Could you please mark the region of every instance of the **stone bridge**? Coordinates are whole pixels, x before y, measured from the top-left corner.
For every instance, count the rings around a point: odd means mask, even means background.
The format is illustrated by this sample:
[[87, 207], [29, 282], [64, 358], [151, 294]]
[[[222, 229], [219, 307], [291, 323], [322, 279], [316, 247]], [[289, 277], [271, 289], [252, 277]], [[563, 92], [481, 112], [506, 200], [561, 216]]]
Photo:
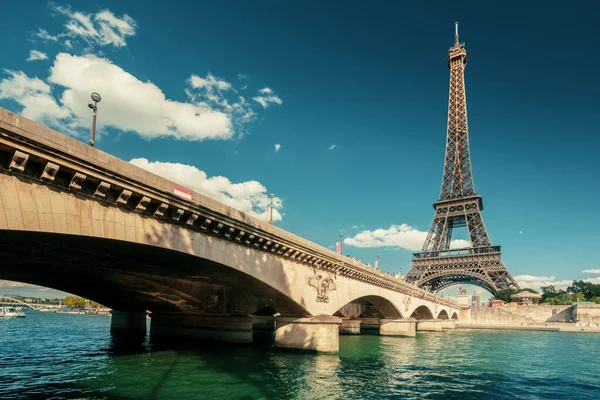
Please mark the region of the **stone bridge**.
[[458, 318], [458, 306], [430, 293], [194, 192], [188, 196], [176, 190], [176, 184], [0, 107], [0, 278], [40, 285], [80, 295], [112, 308], [112, 330], [146, 330], [146, 309], [151, 312], [151, 333], [249, 343], [261, 333], [275, 334], [275, 346], [335, 352], [339, 346], [338, 333], [357, 333], [366, 329], [379, 330], [380, 334], [415, 336], [415, 330], [437, 330], [454, 327], [453, 320]]

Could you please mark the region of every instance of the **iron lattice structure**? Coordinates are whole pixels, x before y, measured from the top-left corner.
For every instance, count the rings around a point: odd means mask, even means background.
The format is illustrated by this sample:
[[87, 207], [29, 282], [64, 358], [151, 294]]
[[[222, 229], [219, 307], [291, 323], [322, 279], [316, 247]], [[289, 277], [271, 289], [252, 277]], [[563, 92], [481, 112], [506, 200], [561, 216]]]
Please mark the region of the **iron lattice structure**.
[[[449, 49], [448, 64], [450, 71], [450, 81], [447, 136], [445, 162], [440, 197], [434, 204], [434, 218], [421, 252], [413, 254], [412, 267], [404, 280], [434, 292], [456, 284], [472, 284], [482, 287], [495, 295], [500, 290], [519, 287], [502, 262], [500, 246], [492, 246], [481, 215], [483, 208], [482, 198], [475, 192], [470, 155], [464, 72], [467, 61], [465, 45], [459, 42], [458, 31], [458, 24], [456, 24], [455, 45]], [[472, 247], [456, 249], [450, 249], [453, 228], [467, 227]]]

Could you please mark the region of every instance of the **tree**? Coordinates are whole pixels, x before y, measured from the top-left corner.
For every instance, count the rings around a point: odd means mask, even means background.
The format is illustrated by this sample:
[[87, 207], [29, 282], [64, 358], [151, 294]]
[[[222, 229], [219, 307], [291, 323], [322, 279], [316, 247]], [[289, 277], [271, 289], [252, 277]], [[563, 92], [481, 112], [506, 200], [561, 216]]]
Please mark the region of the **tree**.
[[542, 286], [541, 288], [542, 292], [542, 296], [540, 300], [541, 302], [549, 304], [553, 304], [554, 303], [550, 303], [546, 300], [553, 298], [558, 294], [554, 286], [552, 285], [548, 285], [550, 286]]
[[533, 289], [529, 288], [525, 288], [517, 290], [517, 293], [520, 293], [526, 291], [537, 294], [539, 294], [539, 292]]
[[67, 306], [68, 307], [84, 307], [85, 305], [85, 299], [81, 297], [75, 296], [67, 296], [63, 301], [63, 305]]
[[501, 300], [507, 302], [511, 302], [512, 300], [511, 295], [517, 293], [517, 289], [505, 289], [500, 291], [494, 297], [495, 300]]
[[94, 308], [103, 307], [98, 303], [94, 302], [78, 296], [67, 296], [63, 301], [63, 305], [68, 307], [79, 308]]
[[600, 296], [600, 284], [594, 284], [590, 282], [579, 280], [575, 280], [577, 281], [573, 281], [573, 284], [567, 288], [567, 292], [571, 294], [575, 294], [581, 292], [584, 296], [586, 300], [590, 300], [594, 297]]
[[556, 305], [568, 305], [572, 303], [573, 301], [570, 295], [566, 293], [563, 293], [559, 294], [553, 298], [553, 304]]
[[[547, 304], [556, 304], [554, 305], [563, 304], [571, 304], [566, 300], [568, 297], [570, 302], [570, 295], [565, 291], [560, 289], [558, 290], [552, 285], [548, 285], [550, 286], [545, 286], [541, 287], [542, 292], [542, 296], [540, 302]], [[547, 301], [550, 299], [554, 299], [561, 295], [560, 300], [551, 302]]]
[[594, 297], [593, 297], [589, 300], [597, 304], [600, 304], [600, 296], [596, 296]]
[[582, 302], [586, 301], [585, 295], [581, 292], [574, 293], [576, 294], [571, 295], [573, 302]]

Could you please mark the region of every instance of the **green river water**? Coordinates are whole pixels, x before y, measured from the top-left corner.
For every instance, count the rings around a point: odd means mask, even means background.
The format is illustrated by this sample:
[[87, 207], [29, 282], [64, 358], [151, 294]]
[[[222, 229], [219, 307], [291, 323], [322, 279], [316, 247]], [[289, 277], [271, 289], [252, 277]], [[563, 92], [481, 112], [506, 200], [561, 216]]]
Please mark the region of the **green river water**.
[[0, 320], [0, 399], [7, 399], [375, 399], [600, 399], [600, 335], [579, 333], [489, 331], [460, 330], [417, 334], [417, 338], [398, 338], [363, 335], [340, 337], [340, 355], [320, 355], [278, 350], [268, 346], [243, 346], [208, 344], [192, 348], [179, 342], [157, 343], [149, 338], [131, 338], [109, 334], [110, 317], [102, 316], [41, 313], [32, 311], [23, 319]]

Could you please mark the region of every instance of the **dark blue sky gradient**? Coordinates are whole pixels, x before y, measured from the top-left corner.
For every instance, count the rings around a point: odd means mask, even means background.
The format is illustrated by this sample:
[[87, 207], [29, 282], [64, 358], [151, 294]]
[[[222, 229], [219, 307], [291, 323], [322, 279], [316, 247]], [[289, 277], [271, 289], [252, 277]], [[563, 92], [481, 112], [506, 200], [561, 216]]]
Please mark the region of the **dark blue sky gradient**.
[[[210, 175], [223, 175], [235, 182], [255, 179], [284, 199], [284, 218], [279, 226], [324, 245], [333, 245], [341, 229], [350, 237], [358, 232], [353, 225], [374, 229], [404, 223], [427, 231], [434, 213], [431, 205], [439, 195], [443, 164], [448, 98], [447, 50], [453, 43], [453, 21], [460, 20], [460, 35], [467, 48], [466, 86], [475, 188], [485, 201], [484, 220], [494, 244], [503, 244], [504, 261], [514, 275], [555, 276], [559, 279], [583, 278], [582, 269], [600, 268], [598, 253], [600, 212], [599, 119], [600, 9], [596, 2], [424, 2], [418, 5], [405, 2], [311, 1], [237, 1], [108, 1], [72, 4], [73, 8], [93, 12], [106, 8], [119, 15], [126, 13], [138, 22], [137, 35], [128, 39], [126, 49], [103, 49], [104, 56], [141, 80], [156, 83], [170, 99], [185, 101], [184, 82], [192, 73], [205, 75], [208, 71], [231, 82], [242, 72], [256, 85], [269, 86], [283, 99], [283, 106], [266, 109], [241, 140], [188, 142], [169, 139], [145, 140], [134, 134], [111, 134], [98, 143], [101, 148], [125, 160], [137, 157], [195, 165]], [[31, 33], [39, 27], [57, 30], [64, 21], [51, 17], [49, 8], [34, 0], [2, 5], [6, 16], [2, 28], [3, 55], [0, 67], [27, 72], [44, 78], [59, 45], [48, 44], [42, 49], [31, 41]], [[381, 252], [383, 268], [390, 271], [409, 270], [410, 252], [402, 250], [358, 249], [347, 246], [345, 252], [372, 261]], [[46, 51], [52, 60], [45, 63], [24, 63], [31, 47]], [[18, 111], [18, 105], [0, 100], [0, 105]], [[279, 153], [272, 150], [275, 143], [283, 145]], [[332, 144], [338, 145], [334, 151], [325, 151]]]

